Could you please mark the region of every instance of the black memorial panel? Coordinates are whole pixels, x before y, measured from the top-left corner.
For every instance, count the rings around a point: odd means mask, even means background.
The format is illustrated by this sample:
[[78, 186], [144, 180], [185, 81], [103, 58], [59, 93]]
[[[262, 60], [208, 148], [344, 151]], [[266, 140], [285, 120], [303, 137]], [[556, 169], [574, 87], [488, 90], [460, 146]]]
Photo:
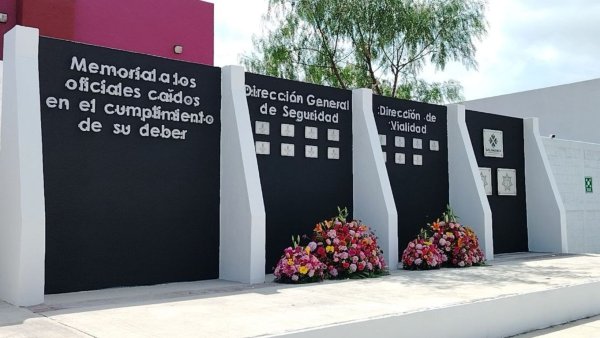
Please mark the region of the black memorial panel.
[[[479, 167], [488, 169], [488, 173], [482, 175], [483, 183], [492, 189], [488, 198], [492, 213], [494, 253], [527, 252], [528, 246], [526, 204], [524, 150], [523, 123], [522, 119], [466, 110], [466, 121], [472, 144]], [[488, 143], [488, 157], [484, 149]], [[488, 130], [487, 137], [484, 139], [484, 130]], [[498, 190], [507, 191], [509, 194], [504, 194]], [[501, 178], [497, 179], [499, 171]]]
[[353, 195], [352, 170], [352, 138], [351, 95], [350, 91], [246, 73], [246, 92], [250, 113], [265, 205], [267, 222], [266, 272], [271, 272], [284, 248], [290, 245], [292, 235], [310, 234], [315, 224], [334, 215], [338, 206], [352, 210]]
[[41, 37], [39, 58], [46, 215], [46, 294], [121, 286], [140, 285], [217, 278], [219, 240], [220, 68], [205, 66]]
[[374, 95], [373, 100], [373, 110], [389, 178], [398, 214], [399, 259], [408, 242], [419, 234], [420, 229], [440, 216], [448, 203], [448, 186], [447, 110], [445, 106], [429, 104]]

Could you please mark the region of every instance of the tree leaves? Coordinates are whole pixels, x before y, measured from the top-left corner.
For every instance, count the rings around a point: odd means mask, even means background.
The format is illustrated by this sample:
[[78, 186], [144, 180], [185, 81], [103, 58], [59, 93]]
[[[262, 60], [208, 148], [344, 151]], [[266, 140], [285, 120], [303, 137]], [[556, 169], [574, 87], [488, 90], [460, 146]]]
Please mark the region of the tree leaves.
[[372, 88], [376, 94], [437, 103], [462, 100], [462, 88], [458, 82], [452, 80], [440, 83], [429, 83], [417, 77], [429, 63], [442, 71], [449, 62], [460, 62], [469, 69], [477, 67], [475, 41], [485, 37], [487, 24], [484, 17], [485, 0], [270, 0], [269, 11], [265, 17], [265, 23], [269, 28], [262, 37], [254, 39], [255, 50], [248, 55], [242, 56], [242, 63], [252, 72], [295, 80], [300, 80], [347, 89], [363, 87]]

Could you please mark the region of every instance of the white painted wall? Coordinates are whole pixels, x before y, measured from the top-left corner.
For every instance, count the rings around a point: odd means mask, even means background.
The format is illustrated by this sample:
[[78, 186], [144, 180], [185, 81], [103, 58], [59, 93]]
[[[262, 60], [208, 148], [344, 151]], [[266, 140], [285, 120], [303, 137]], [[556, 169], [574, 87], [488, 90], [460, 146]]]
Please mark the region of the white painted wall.
[[[568, 245], [568, 252], [575, 253], [600, 253], [600, 144], [588, 143], [557, 139], [543, 138], [543, 142], [552, 171], [565, 208], [567, 225], [566, 234]], [[585, 193], [584, 182], [584, 176], [593, 176], [594, 193]]]
[[461, 224], [469, 226], [475, 231], [487, 259], [492, 260], [494, 256], [493, 249], [492, 213], [484, 188], [466, 124], [464, 105], [448, 105], [448, 114], [447, 118], [448, 130], [449, 193], [449, 201], [456, 214], [461, 218]]
[[398, 244], [398, 217], [393, 195], [385, 163], [381, 154], [381, 146], [372, 108], [372, 89], [357, 89], [352, 92], [353, 154], [353, 191], [354, 217], [361, 220], [372, 228], [378, 237], [378, 243], [383, 251], [385, 258], [390, 270], [397, 268], [399, 251]]
[[558, 138], [596, 143], [600, 143], [600, 134], [598, 130], [600, 123], [600, 79], [586, 81], [499, 96], [469, 101], [463, 103], [468, 109], [503, 115], [525, 118], [530, 117], [540, 117], [540, 132], [544, 137], [555, 133]]
[[220, 232], [220, 279], [249, 283], [261, 283], [265, 282], [266, 238], [266, 218], [263, 197], [254, 145], [249, 112], [245, 94], [245, 73], [243, 68], [239, 66], [227, 66], [222, 68], [221, 129], [221, 175], [220, 179], [221, 189], [220, 217], [221, 221]]
[[567, 228], [566, 215], [560, 195], [539, 133], [538, 118], [524, 119], [524, 145], [526, 188], [527, 224], [529, 250], [535, 252], [550, 252], [563, 253], [567, 252]]
[[38, 68], [38, 43], [39, 35], [37, 29], [17, 26], [5, 35], [4, 68], [3, 81], [4, 85], [1, 129], [0, 168], [0, 298], [16, 305], [23, 306], [35, 305], [44, 302], [45, 215], [40, 107]]

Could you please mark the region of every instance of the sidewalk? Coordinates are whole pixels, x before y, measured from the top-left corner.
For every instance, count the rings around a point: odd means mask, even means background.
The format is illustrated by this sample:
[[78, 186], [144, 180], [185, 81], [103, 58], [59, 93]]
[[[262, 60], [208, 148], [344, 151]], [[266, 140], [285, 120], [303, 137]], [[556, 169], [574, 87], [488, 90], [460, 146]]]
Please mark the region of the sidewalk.
[[428, 334], [443, 337], [503, 337], [600, 313], [600, 259], [600, 255], [553, 255], [519, 254], [498, 257], [489, 266], [464, 269], [444, 269], [432, 271], [393, 271], [391, 275], [377, 279], [334, 281], [296, 286], [271, 283], [248, 285], [218, 280], [105, 290], [46, 296], [44, 304], [26, 309], [0, 303], [0, 337], [262, 337], [288, 335], [296, 337], [339, 336], [365, 336], [364, 331], [383, 337], [414, 337], [426, 327]]

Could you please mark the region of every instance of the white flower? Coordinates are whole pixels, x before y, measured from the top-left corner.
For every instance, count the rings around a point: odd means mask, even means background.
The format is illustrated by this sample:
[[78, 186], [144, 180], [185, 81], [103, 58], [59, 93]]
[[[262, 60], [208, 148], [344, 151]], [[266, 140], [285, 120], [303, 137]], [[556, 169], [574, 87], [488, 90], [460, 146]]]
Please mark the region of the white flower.
[[417, 258], [414, 262], [416, 265], [420, 265], [422, 263], [422, 259], [421, 258]]

